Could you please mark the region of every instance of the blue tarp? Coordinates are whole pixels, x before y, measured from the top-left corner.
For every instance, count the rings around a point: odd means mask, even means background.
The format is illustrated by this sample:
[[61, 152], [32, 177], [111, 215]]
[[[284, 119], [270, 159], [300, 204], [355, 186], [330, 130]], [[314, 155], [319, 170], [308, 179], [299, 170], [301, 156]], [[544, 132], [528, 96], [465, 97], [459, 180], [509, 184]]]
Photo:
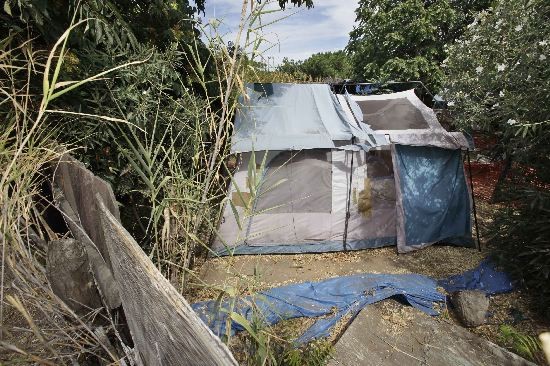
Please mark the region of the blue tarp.
[[[414, 274], [399, 275], [377, 274], [362, 274], [350, 276], [339, 277], [317, 282], [308, 282], [280, 287], [261, 292], [253, 297], [247, 297], [238, 301], [233, 310], [251, 321], [253, 317], [252, 302], [257, 309], [256, 314], [261, 314], [265, 323], [272, 325], [282, 320], [300, 317], [317, 317], [329, 314], [335, 314], [318, 321], [297, 340], [299, 344], [320, 337], [326, 337], [335, 323], [343, 316], [351, 311], [356, 313], [367, 305], [394, 296], [399, 296], [413, 306], [431, 315], [438, 314], [433, 308], [434, 302], [444, 302], [445, 296], [437, 291], [437, 282], [428, 277]], [[228, 311], [232, 300], [228, 300], [221, 303], [214, 301], [209, 301], [193, 304], [193, 308], [203, 320], [217, 335], [224, 335]], [[239, 324], [233, 321], [232, 330], [239, 331], [245, 329]]]
[[[355, 317], [365, 306], [391, 297], [395, 297], [430, 315], [438, 315], [433, 305], [445, 302], [445, 295], [436, 290], [439, 285], [449, 292], [467, 289], [478, 289], [493, 294], [511, 291], [511, 284], [506, 273], [496, 271], [490, 262], [484, 260], [478, 268], [465, 273], [437, 281], [429, 277], [416, 274], [362, 274], [333, 278], [317, 282], [307, 282], [279, 287], [264, 291], [255, 295], [237, 299], [229, 299], [221, 302], [213, 300], [192, 304], [192, 308], [217, 336], [225, 335], [228, 322], [228, 314], [232, 311], [241, 315], [251, 323], [258, 314], [262, 319], [256, 319], [270, 325], [276, 324], [280, 321], [301, 317], [315, 317], [326, 316], [315, 323], [300, 337], [295, 341], [299, 344], [308, 342], [314, 339], [327, 337], [335, 324], [346, 314]], [[231, 333], [243, 330], [242, 324], [231, 321]]]
[[466, 183], [460, 150], [452, 150], [434, 147], [427, 147], [395, 145], [396, 159], [399, 177], [399, 187], [403, 211], [404, 238], [398, 237], [398, 246], [401, 252], [407, 252], [407, 246], [422, 246], [451, 238], [456, 242], [456, 238], [465, 238], [464, 244], [472, 245], [471, 234], [470, 197]]
[[478, 267], [459, 275], [451, 276], [445, 279], [439, 280], [438, 284], [442, 287], [449, 293], [462, 290], [477, 290], [484, 291], [486, 294], [491, 295], [509, 292], [513, 290], [513, 283], [509, 276], [506, 273], [496, 270], [495, 266], [489, 259], [485, 259]]

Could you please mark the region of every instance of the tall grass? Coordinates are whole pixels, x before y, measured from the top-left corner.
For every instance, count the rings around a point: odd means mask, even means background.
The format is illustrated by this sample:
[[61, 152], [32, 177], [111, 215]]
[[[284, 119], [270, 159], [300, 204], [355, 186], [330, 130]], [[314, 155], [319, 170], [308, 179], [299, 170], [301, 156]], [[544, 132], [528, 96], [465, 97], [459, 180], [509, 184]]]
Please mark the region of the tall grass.
[[[231, 174], [224, 165], [229, 155], [229, 141], [233, 128], [233, 121], [239, 97], [245, 95], [245, 83], [262, 78], [263, 74], [254, 67], [255, 61], [269, 45], [264, 37], [263, 17], [276, 11], [269, 9], [270, 1], [260, 3], [244, 0], [242, 3], [240, 21], [231, 44], [238, 46], [228, 47], [228, 41], [223, 38], [219, 28], [220, 21], [213, 21], [203, 26], [198, 24], [209, 51], [207, 58], [201, 56], [199, 41], [195, 40], [182, 55], [186, 64], [191, 65], [188, 77], [199, 89], [200, 98], [186, 87], [183, 77], [178, 81], [182, 96], [175, 98], [160, 88], [156, 91], [159, 105], [169, 100], [174, 113], [155, 113], [153, 121], [144, 132], [127, 125], [121, 125], [119, 132], [124, 138], [121, 149], [142, 182], [150, 205], [146, 228], [148, 235], [151, 239], [150, 256], [167, 277], [182, 291], [188, 279], [188, 273], [197, 255], [209, 251], [209, 243], [216, 230]], [[185, 109], [186, 117], [181, 115]], [[185, 120], [182, 125], [178, 120]]]
[[[48, 225], [43, 212], [52, 205], [43, 194], [43, 188], [50, 178], [46, 175], [47, 167], [70, 148], [57, 139], [63, 134], [56, 123], [58, 116], [71, 116], [75, 120], [100, 121], [109, 125], [116, 134], [119, 151], [139, 180], [148, 203], [145, 230], [151, 239], [148, 248], [151, 257], [166, 276], [183, 291], [192, 265], [199, 252], [208, 252], [208, 245], [219, 219], [229, 176], [224, 164], [229, 152], [229, 139], [238, 98], [244, 92], [245, 82], [255, 71], [251, 65], [265, 43], [262, 18], [273, 10], [266, 10], [269, 3], [243, 0], [240, 21], [233, 44], [240, 46], [235, 49], [229, 48], [213, 23], [201, 28], [207, 41], [208, 55], [201, 54], [199, 41], [192, 42], [179, 61], [189, 65], [188, 75], [181, 75], [178, 88], [184, 92], [178, 97], [152, 81], [150, 91], [157, 99], [152, 107], [154, 117], [142, 126], [130, 121], [122, 105], [117, 111], [96, 109], [93, 113], [59, 109], [53, 101], [80, 88], [93, 88], [121, 72], [130, 72], [146, 65], [149, 59], [124, 63], [82, 80], [61, 80], [64, 60], [68, 57], [67, 42], [73, 28], [86, 25], [87, 19], [75, 21], [49, 51], [35, 50], [38, 44], [35, 39], [25, 39], [25, 32], [15, 32], [0, 41], [0, 89], [2, 96], [0, 103], [0, 239], [2, 246], [2, 259], [0, 301], [0, 347], [10, 352], [9, 362], [51, 364], [66, 364], [91, 360], [103, 364], [115, 363], [132, 364], [135, 358], [122, 341], [116, 327], [118, 319], [103, 309], [90, 309], [86, 316], [77, 315], [53, 293], [46, 276], [46, 253], [48, 241], [60, 238]], [[187, 76], [199, 90], [192, 90], [184, 80]]]
[[[43, 211], [49, 203], [36, 204], [42, 193], [41, 188], [46, 178], [43, 173], [48, 164], [58, 158], [66, 149], [55, 141], [56, 130], [48, 122], [48, 106], [52, 100], [70, 90], [91, 80], [67, 84], [58, 82], [59, 71], [62, 65], [66, 39], [70, 32], [70, 28], [59, 40], [50, 52], [33, 50], [33, 39], [24, 39], [23, 33], [13, 33], [1, 41], [0, 58], [0, 90], [3, 97], [0, 107], [0, 170], [2, 174], [0, 182], [0, 237], [2, 248], [1, 290], [0, 295], [1, 347], [11, 352], [10, 361], [33, 362], [50, 365], [67, 363], [87, 353], [109, 362], [121, 359], [113, 351], [103, 332], [93, 329], [88, 325], [91, 319], [102, 316], [98, 309], [93, 309], [84, 317], [78, 316], [52, 292], [47, 280], [45, 266], [46, 241], [58, 239], [43, 218]], [[34, 87], [41, 84], [42, 88]]]

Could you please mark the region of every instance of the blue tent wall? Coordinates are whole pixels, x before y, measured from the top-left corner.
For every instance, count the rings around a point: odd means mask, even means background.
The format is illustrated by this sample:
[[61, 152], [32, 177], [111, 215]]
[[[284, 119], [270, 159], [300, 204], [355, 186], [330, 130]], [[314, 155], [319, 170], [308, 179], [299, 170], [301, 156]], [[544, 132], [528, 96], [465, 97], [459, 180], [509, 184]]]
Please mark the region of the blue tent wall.
[[449, 243], [471, 246], [473, 242], [471, 234], [470, 195], [466, 182], [460, 150], [452, 150], [435, 147], [394, 145], [394, 163], [397, 177], [398, 203], [398, 248], [400, 252], [406, 252], [441, 241]]

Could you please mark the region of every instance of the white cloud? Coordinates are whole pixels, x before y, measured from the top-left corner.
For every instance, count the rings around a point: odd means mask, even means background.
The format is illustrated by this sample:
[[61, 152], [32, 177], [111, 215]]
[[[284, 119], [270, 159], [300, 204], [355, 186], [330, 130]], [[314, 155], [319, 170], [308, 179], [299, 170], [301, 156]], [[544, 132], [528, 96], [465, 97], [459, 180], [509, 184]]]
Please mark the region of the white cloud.
[[[264, 19], [264, 24], [268, 23], [277, 19], [281, 20], [266, 27], [264, 31], [264, 37], [276, 45], [264, 53], [265, 57], [269, 56], [273, 57], [276, 63], [280, 62], [284, 56], [293, 59], [304, 59], [317, 52], [331, 51], [343, 49], [347, 44], [349, 37], [349, 33], [353, 28], [358, 0], [314, 0], [315, 7], [311, 9], [288, 6], [286, 10], [266, 15]], [[206, 4], [206, 20], [214, 17], [224, 19], [224, 26], [220, 29], [225, 32], [224, 39], [229, 40], [234, 39], [240, 16], [242, 4], [239, 0], [208, 0]], [[277, 2], [273, 2], [267, 6], [271, 9], [278, 9]], [[268, 46], [266, 42], [264, 50]]]

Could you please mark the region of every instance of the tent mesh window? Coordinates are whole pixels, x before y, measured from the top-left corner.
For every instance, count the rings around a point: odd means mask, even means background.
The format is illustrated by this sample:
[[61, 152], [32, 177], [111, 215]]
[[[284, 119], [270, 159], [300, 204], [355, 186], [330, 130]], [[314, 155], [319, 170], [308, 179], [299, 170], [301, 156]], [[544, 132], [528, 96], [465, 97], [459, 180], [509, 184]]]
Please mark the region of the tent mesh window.
[[372, 150], [367, 153], [366, 161], [367, 165], [367, 178], [370, 183], [372, 205], [373, 209], [384, 208], [390, 208], [395, 207], [396, 200], [396, 196], [392, 157], [391, 152], [389, 148], [378, 150]]
[[366, 100], [357, 102], [363, 114], [363, 121], [371, 126], [372, 130], [395, 130], [418, 129], [428, 129], [429, 127], [420, 110], [413, 105], [407, 98], [398, 98], [387, 100]]
[[288, 151], [280, 151], [267, 165], [256, 202], [256, 212], [268, 210], [264, 213], [303, 213], [307, 212], [330, 213], [332, 208], [332, 166], [330, 150], [314, 149], [316, 150]]

